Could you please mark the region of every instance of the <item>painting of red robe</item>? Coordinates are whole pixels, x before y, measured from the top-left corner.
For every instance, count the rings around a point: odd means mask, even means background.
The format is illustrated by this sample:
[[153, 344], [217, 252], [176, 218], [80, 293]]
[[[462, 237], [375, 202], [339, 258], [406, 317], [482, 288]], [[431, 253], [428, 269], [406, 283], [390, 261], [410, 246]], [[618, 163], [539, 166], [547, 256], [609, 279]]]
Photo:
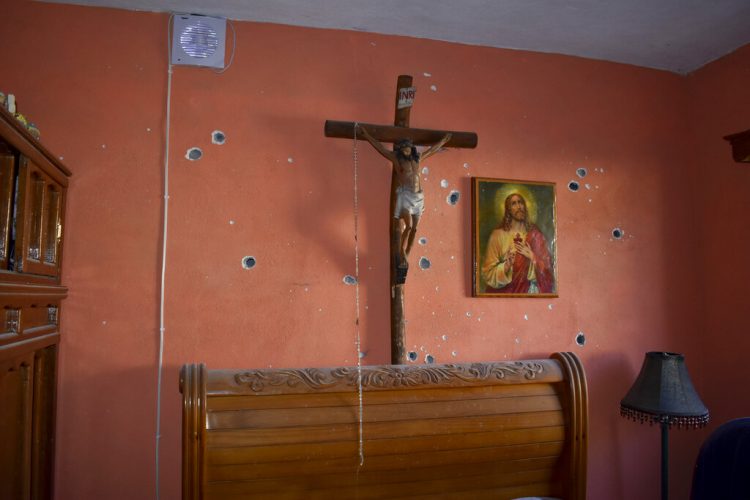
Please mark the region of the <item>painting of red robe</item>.
[[473, 296], [520, 297], [558, 297], [556, 237], [555, 188], [554, 183], [483, 178], [474, 177], [472, 181], [472, 202]]

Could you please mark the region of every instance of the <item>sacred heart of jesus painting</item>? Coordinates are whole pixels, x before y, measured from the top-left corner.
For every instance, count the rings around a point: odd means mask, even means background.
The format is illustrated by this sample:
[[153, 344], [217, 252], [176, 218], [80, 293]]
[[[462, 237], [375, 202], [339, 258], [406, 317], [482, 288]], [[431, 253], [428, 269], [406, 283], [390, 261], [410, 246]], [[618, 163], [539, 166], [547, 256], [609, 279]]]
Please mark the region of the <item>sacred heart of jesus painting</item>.
[[472, 295], [477, 297], [558, 297], [555, 200], [555, 184], [550, 183], [483, 178], [474, 177], [472, 181], [472, 238], [473, 280]]

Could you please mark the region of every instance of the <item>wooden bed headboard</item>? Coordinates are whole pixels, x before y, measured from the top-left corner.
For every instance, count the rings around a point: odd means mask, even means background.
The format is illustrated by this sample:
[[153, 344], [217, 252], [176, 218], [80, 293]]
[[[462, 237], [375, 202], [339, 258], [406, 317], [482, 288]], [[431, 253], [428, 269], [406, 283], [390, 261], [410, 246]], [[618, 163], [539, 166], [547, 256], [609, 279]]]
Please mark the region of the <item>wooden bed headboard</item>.
[[362, 366], [361, 371], [362, 400], [360, 406], [360, 373], [356, 367], [309, 369], [207, 370], [204, 365], [184, 365], [180, 375], [180, 389], [183, 396], [182, 471], [183, 499], [282, 498], [483, 498], [504, 499], [537, 496], [584, 500], [586, 496], [587, 430], [587, 386], [582, 364], [573, 353], [554, 353], [550, 359], [471, 364]]

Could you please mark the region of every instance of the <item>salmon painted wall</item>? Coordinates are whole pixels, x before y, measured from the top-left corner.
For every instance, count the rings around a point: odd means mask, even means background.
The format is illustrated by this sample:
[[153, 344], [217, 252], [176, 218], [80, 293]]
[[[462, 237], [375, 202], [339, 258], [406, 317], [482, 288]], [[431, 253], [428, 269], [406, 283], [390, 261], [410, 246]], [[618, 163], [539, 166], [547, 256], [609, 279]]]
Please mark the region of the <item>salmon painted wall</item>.
[[[180, 364], [205, 361], [210, 368], [355, 365], [355, 289], [341, 280], [355, 271], [352, 141], [323, 137], [324, 119], [390, 123], [397, 75], [412, 74], [418, 90], [410, 124], [415, 127], [477, 131], [480, 145], [476, 150], [452, 150], [430, 159], [425, 182], [427, 210], [419, 234], [428, 244], [415, 246], [413, 257], [428, 256], [433, 266], [424, 272], [413, 266], [407, 286], [407, 348], [444, 362], [546, 357], [553, 351], [571, 350], [582, 356], [591, 391], [589, 497], [619, 499], [658, 497], [658, 430], [622, 420], [617, 405], [636, 376], [646, 350], [684, 351], [690, 363], [703, 348], [697, 292], [690, 270], [695, 267], [694, 184], [683, 168], [693, 158], [687, 148], [689, 96], [685, 79], [668, 73], [571, 57], [475, 47], [398, 37], [237, 22], [237, 50], [232, 68], [220, 75], [204, 69], [175, 67], [172, 85], [169, 221], [161, 475], [162, 498], [178, 498], [180, 427], [177, 375]], [[20, 110], [40, 126], [44, 143], [74, 171], [69, 194], [64, 282], [71, 288], [62, 317], [56, 490], [59, 498], [151, 498], [155, 487], [154, 444], [165, 112], [167, 15], [13, 1], [0, 20], [0, 86], [17, 94]], [[560, 298], [550, 299], [474, 299], [470, 297], [470, 176], [556, 182]], [[367, 144], [358, 144], [359, 248], [361, 333], [366, 364], [388, 363], [388, 166]], [[700, 433], [674, 432], [673, 443], [685, 454], [671, 463], [674, 498], [685, 498]], [[191, 146], [203, 149], [202, 160], [189, 161], [183, 156]], [[211, 144], [214, 129], [226, 133], [226, 145]], [[254, 256], [258, 264], [248, 271], [240, 266], [243, 256]], [[456, 207], [445, 202], [452, 188], [462, 195]], [[578, 193], [566, 189], [573, 178], [582, 184]], [[581, 331], [588, 341], [582, 348], [573, 341]], [[621, 240], [611, 238], [615, 227], [625, 231]], [[589, 170], [585, 179], [575, 175], [579, 166]]]
[[747, 314], [749, 292], [744, 288], [750, 280], [750, 266], [746, 264], [750, 251], [750, 197], [746, 194], [750, 181], [750, 164], [733, 162], [730, 144], [721, 137], [750, 129], [750, 46], [746, 46], [700, 70], [689, 78], [691, 113], [690, 121], [694, 127], [694, 143], [696, 147], [694, 165], [696, 221], [695, 228], [699, 236], [706, 271], [701, 273], [703, 293], [701, 350], [708, 355], [702, 357], [703, 387], [705, 402], [712, 412], [712, 427], [731, 419], [750, 415], [750, 399], [741, 367], [748, 361], [742, 356], [750, 350], [750, 323]]

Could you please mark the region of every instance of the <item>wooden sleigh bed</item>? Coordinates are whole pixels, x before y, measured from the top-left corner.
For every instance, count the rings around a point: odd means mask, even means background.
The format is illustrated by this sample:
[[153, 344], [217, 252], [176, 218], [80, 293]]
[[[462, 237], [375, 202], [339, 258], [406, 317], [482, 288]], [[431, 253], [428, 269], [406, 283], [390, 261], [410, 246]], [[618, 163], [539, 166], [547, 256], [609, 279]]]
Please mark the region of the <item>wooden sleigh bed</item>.
[[382, 498], [434, 498], [509, 499], [534, 496], [584, 500], [586, 496], [587, 432], [587, 387], [582, 365], [573, 353], [554, 353], [550, 359], [471, 364], [362, 366], [361, 377], [357, 367], [314, 369], [211, 370], [202, 365], [184, 365], [179, 377], [183, 399], [182, 436], [182, 486], [184, 499], [283, 498], [357, 499]]

